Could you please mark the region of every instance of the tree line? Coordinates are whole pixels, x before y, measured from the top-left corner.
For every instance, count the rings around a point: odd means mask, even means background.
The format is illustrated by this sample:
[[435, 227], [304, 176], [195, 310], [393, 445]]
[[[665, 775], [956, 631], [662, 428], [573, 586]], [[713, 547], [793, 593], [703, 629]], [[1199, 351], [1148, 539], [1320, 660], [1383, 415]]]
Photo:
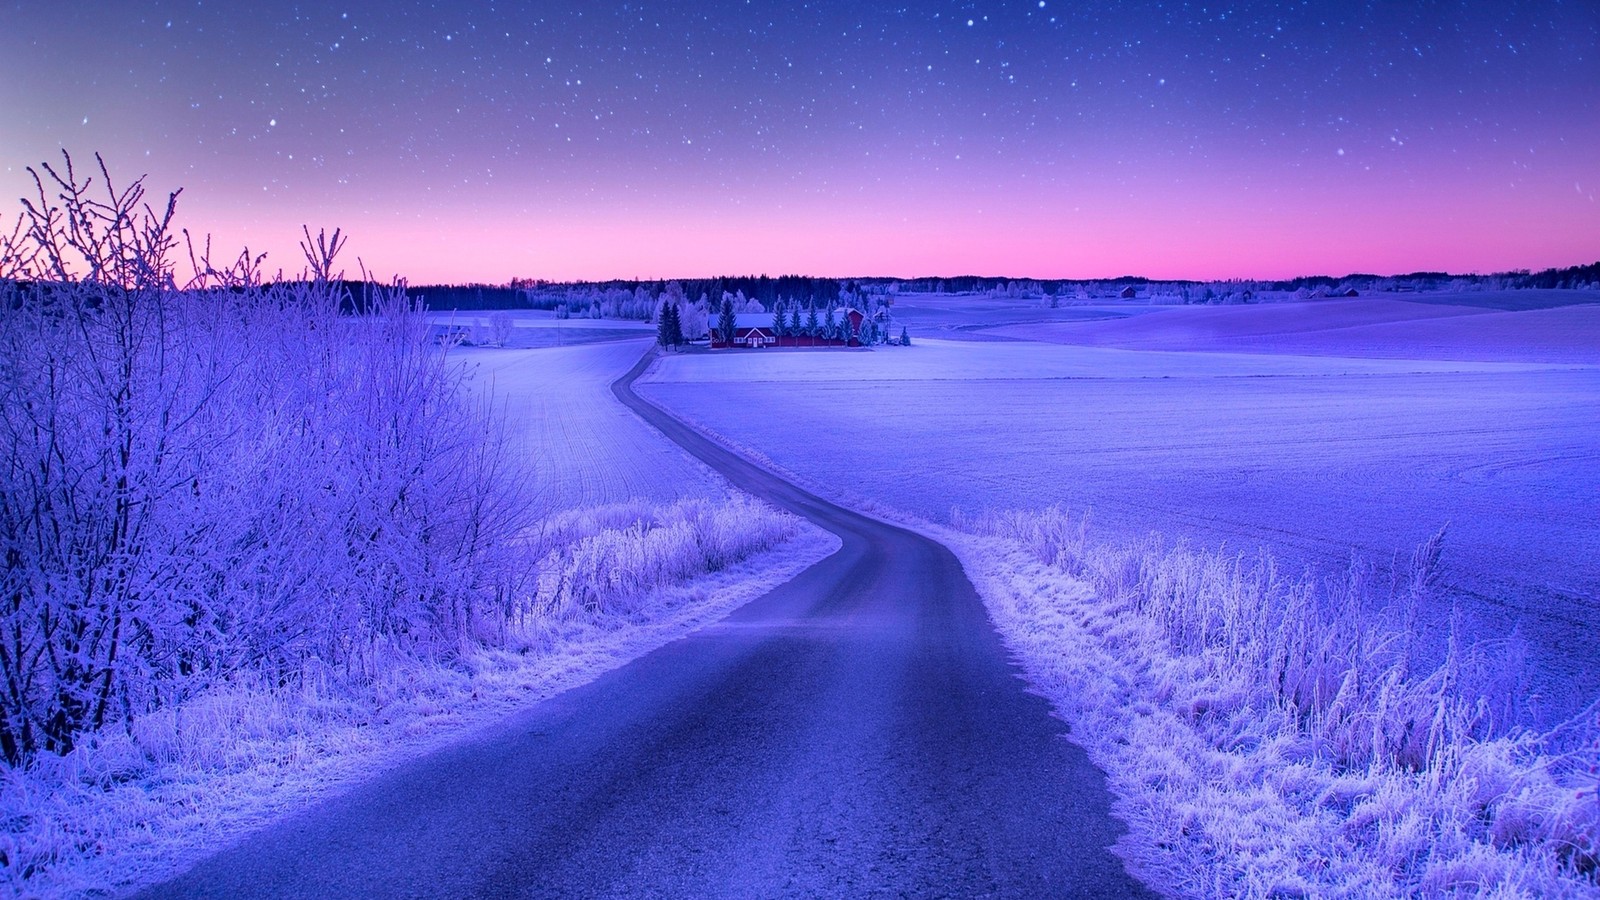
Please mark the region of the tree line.
[[[1067, 298], [1083, 293], [1098, 296], [1114, 295], [1124, 288], [1190, 297], [1191, 302], [1205, 302], [1208, 290], [1211, 298], [1236, 297], [1246, 293], [1350, 290], [1369, 291], [1411, 290], [1415, 291], [1600, 287], [1600, 261], [1593, 264], [1533, 271], [1517, 270], [1490, 274], [1454, 274], [1432, 270], [1389, 275], [1353, 273], [1341, 276], [1309, 275], [1289, 279], [1161, 280], [1131, 275], [1102, 279], [1023, 279], [972, 275], [907, 278], [876, 277], [845, 279], [799, 276], [723, 276], [707, 279], [562, 282], [516, 279], [506, 284], [426, 285], [410, 288], [411, 294], [431, 309], [489, 310], [538, 309], [573, 317], [654, 319], [661, 296], [670, 292], [714, 304], [726, 293], [768, 312], [778, 303], [827, 304], [842, 294], [893, 297], [901, 293]], [[353, 283], [345, 286], [354, 298], [371, 288]]]

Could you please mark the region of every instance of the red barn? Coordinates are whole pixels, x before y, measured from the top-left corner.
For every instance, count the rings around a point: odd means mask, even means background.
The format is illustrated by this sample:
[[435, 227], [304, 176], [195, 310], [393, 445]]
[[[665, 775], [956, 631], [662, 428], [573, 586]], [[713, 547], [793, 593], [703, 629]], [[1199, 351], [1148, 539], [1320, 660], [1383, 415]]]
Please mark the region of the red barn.
[[855, 336], [865, 315], [854, 309], [845, 309], [843, 313], [843, 321], [849, 321], [849, 338], [829, 338], [807, 335], [778, 335], [774, 332], [772, 315], [768, 313], [745, 313], [736, 315], [733, 341], [730, 345], [720, 333], [718, 320], [714, 318], [711, 324], [710, 347], [714, 349], [733, 347], [756, 349], [773, 346], [784, 347], [831, 347], [858, 346]]

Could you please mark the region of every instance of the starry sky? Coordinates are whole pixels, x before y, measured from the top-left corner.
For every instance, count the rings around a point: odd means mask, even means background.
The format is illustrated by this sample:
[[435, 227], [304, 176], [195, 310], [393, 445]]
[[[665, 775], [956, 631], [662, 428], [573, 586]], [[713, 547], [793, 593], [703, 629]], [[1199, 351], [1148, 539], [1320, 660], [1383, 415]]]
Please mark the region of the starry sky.
[[152, 191], [183, 187], [182, 221], [225, 246], [269, 251], [268, 267], [297, 271], [300, 225], [342, 227], [371, 271], [419, 282], [684, 277], [747, 273], [831, 275], [1220, 278], [1433, 270], [1484, 272], [1593, 263], [1600, 250], [1600, 2], [1577, 0], [970, 2], [599, 0], [595, 2], [119, 2], [0, 0], [0, 189], [28, 193], [27, 164], [100, 151], [119, 178], [147, 174]]

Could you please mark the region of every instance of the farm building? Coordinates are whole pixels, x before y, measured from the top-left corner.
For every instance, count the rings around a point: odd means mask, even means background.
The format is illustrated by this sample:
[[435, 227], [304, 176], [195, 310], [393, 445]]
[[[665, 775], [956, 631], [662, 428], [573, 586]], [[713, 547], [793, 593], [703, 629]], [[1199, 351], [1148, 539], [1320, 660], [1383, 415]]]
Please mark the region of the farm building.
[[[768, 313], [745, 313], [736, 315], [732, 347], [757, 349], [768, 347], [830, 347], [859, 346], [855, 338], [864, 317], [862, 313], [853, 309], [842, 310], [840, 325], [849, 324], [849, 338], [840, 337], [828, 338], [819, 336], [775, 333], [772, 315]], [[719, 332], [717, 320], [711, 322], [710, 346], [713, 350], [731, 346]]]

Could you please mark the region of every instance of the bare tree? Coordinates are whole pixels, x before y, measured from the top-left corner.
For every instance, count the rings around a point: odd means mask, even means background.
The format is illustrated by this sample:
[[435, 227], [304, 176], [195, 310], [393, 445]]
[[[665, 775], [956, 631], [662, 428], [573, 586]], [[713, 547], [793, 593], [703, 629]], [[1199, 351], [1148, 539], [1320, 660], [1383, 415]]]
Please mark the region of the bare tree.
[[366, 293], [354, 315], [336, 263], [344, 235], [303, 232], [307, 270], [300, 281], [261, 282], [262, 257], [243, 252], [231, 265], [213, 265], [210, 244], [184, 237], [193, 274], [179, 288], [174, 265], [176, 191], [159, 208], [146, 204], [142, 179], [117, 190], [98, 156], [98, 177], [80, 177], [68, 156], [61, 167], [42, 166], [17, 228], [0, 245], [0, 634], [0, 751], [14, 764], [39, 751], [68, 752], [82, 735], [245, 673], [273, 684], [290, 684], [311, 659], [359, 674], [377, 646], [450, 653], [481, 611], [503, 602], [516, 576], [517, 537], [532, 511], [490, 415], [465, 400], [462, 369], [430, 339], [427, 322], [400, 284]]

